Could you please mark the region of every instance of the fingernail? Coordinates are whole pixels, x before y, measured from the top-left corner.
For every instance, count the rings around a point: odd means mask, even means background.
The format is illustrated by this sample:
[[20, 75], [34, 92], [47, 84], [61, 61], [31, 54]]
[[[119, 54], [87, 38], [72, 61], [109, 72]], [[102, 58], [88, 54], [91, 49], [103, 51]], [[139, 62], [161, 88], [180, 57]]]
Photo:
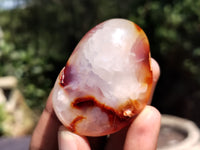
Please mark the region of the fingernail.
[[77, 146], [75, 142], [76, 139], [75, 138], [73, 134], [74, 133], [72, 133], [68, 131], [63, 127], [61, 127], [58, 133], [58, 138], [59, 150], [77, 150]]
[[146, 106], [146, 107], [142, 113], [143, 116], [140, 118], [144, 118], [144, 116], [146, 120], [160, 120], [161, 116], [159, 111], [155, 108], [151, 106]]

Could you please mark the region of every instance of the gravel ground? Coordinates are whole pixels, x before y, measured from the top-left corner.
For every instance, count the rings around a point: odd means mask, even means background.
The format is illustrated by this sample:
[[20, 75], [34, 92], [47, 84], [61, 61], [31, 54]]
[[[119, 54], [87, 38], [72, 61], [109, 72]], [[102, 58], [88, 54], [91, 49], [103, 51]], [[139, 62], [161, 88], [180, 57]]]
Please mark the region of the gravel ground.
[[31, 138], [31, 136], [27, 136], [18, 138], [13, 138], [1, 137], [0, 140], [0, 149], [3, 150], [27, 150], [29, 149], [29, 145]]

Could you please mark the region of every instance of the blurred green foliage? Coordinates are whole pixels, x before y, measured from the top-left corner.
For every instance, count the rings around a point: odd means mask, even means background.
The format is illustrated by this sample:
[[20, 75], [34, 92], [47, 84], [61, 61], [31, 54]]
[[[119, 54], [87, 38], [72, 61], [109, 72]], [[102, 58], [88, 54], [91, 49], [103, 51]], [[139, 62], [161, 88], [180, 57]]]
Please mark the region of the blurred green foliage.
[[0, 104], [0, 136], [4, 134], [3, 127], [3, 122], [5, 119], [6, 115], [4, 109], [4, 105]]
[[42, 108], [45, 100], [60, 70], [64, 65], [72, 50], [84, 34], [91, 28], [97, 24], [107, 19], [117, 17], [129, 19], [135, 22], [143, 28], [149, 38], [152, 55], [159, 63], [161, 68], [161, 77], [156, 90], [153, 103], [162, 113], [170, 113], [190, 118], [196, 121], [200, 124], [199, 118], [200, 112], [193, 112], [200, 104], [200, 40], [200, 0], [133, 0], [128, 0], [124, 1], [116, 0], [70, 0], [63, 1], [61, 0], [29, 0], [26, 7], [22, 9], [2, 10], [0, 13], [0, 25], [4, 32], [4, 40], [0, 47], [0, 76], [7, 75], [16, 75], [20, 81], [20, 87], [26, 97], [28, 103], [31, 107]]

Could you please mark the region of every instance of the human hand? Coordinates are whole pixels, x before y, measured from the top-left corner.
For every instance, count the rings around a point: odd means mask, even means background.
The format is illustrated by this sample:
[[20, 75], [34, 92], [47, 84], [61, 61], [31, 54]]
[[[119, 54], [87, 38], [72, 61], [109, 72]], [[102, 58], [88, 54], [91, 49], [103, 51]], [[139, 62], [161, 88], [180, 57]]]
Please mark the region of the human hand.
[[[160, 126], [160, 114], [157, 109], [151, 106], [146, 106], [142, 112], [136, 117], [129, 127], [125, 128], [122, 130], [107, 137], [106, 136], [102, 137], [86, 137], [80, 136], [71, 132], [64, 128], [56, 116], [52, 106], [52, 95], [50, 94], [45, 108], [35, 129], [32, 138], [30, 146], [30, 150], [54, 150], [58, 149], [63, 150], [88, 150], [92, 149], [96, 150], [103, 149], [109, 150], [113, 149], [118, 150], [124, 149], [125, 150], [133, 149], [138, 150], [155, 150], [157, 145], [157, 140], [159, 132]], [[159, 66], [154, 59], [151, 59], [151, 63], [153, 75], [153, 86], [152, 95], [160, 74]], [[148, 102], [151, 103], [152, 96], [151, 97]]]

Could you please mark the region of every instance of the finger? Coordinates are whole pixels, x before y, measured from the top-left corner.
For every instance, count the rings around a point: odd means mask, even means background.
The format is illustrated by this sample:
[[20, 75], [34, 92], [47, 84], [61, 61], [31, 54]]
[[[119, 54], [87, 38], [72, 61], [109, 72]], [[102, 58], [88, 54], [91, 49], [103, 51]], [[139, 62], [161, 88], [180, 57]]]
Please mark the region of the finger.
[[90, 150], [90, 147], [88, 142], [86, 138], [73, 133], [67, 130], [66, 129], [64, 126], [61, 126], [58, 133], [58, 138], [59, 150]]
[[152, 89], [150, 98], [148, 104], [150, 104], [152, 100], [153, 94], [158, 80], [160, 76], [160, 68], [157, 62], [156, 63], [156, 59], [155, 61], [152, 57], [151, 60], [151, 65], [153, 77]]
[[131, 149], [140, 150], [155, 150], [157, 145], [157, 141], [159, 133], [160, 127], [160, 122], [161, 116], [158, 110], [151, 106], [146, 106], [145, 108], [137, 117], [132, 123], [129, 128], [127, 134], [124, 147], [125, 150], [133, 150]]
[[61, 125], [60, 121], [57, 118], [53, 110], [52, 103], [52, 92], [51, 92], [47, 101], [46, 107], [45, 108], [43, 112], [33, 133], [30, 145], [30, 150], [39, 150], [43, 149], [54, 150], [58, 149], [58, 143], [57, 134], [58, 130]]

